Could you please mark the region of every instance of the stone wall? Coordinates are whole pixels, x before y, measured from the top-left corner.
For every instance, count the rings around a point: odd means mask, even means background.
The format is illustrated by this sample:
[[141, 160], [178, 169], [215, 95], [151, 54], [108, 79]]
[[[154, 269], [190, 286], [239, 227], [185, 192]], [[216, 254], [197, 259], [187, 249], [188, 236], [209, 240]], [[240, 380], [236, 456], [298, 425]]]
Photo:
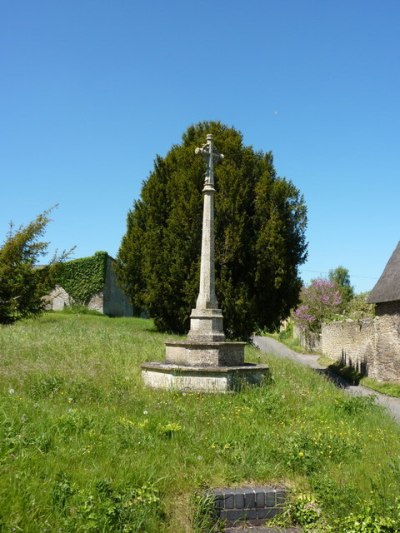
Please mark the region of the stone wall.
[[306, 333], [295, 323], [293, 325], [293, 337], [297, 339], [302, 347], [308, 351], [320, 351], [321, 347], [321, 338], [320, 334], [312, 332]]
[[114, 269], [114, 261], [109, 255], [107, 259], [105, 284], [103, 294], [103, 313], [109, 316], [133, 316], [133, 308], [129, 299], [118, 284], [117, 278]]
[[88, 309], [96, 311], [103, 314], [104, 312], [104, 297], [103, 292], [99, 292], [92, 295], [88, 303], [87, 302], [87, 307]]
[[321, 336], [321, 349], [323, 354], [340, 361], [379, 381], [384, 381], [400, 383], [400, 314], [394, 313], [390, 314], [383, 314], [374, 318], [357, 321], [350, 320], [323, 324]]
[[56, 287], [47, 295], [43, 299], [45, 303], [45, 309], [48, 310], [59, 311], [64, 309], [64, 308], [73, 304], [73, 300], [67, 292], [60, 286], [56, 285]]
[[340, 361], [347, 365], [356, 368], [359, 372], [371, 374], [371, 364], [374, 358], [375, 350], [375, 335], [374, 318], [357, 321], [350, 320], [333, 322], [322, 325], [321, 338], [321, 350], [323, 354]]
[[[103, 291], [93, 294], [86, 306], [87, 308], [109, 316], [133, 316], [133, 308], [129, 299], [119, 286], [116, 275], [113, 268], [114, 260], [108, 255], [107, 260], [104, 284]], [[55, 311], [62, 310], [66, 307], [74, 304], [73, 298], [60, 286], [56, 286], [48, 295], [44, 297], [46, 309]]]
[[375, 318], [376, 352], [374, 363], [374, 373], [377, 375], [376, 379], [383, 381], [388, 381], [400, 383], [400, 314], [387, 314], [389, 315], [378, 316]]

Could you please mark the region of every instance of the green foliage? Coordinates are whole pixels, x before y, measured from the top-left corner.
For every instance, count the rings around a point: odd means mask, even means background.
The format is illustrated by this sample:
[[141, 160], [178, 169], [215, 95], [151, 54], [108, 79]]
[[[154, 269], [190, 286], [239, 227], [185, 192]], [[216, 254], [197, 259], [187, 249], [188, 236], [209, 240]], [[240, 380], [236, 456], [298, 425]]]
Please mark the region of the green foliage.
[[193, 531], [196, 533], [223, 533], [226, 529], [224, 521], [218, 519], [215, 510], [215, 499], [213, 495], [209, 495], [203, 491], [193, 497], [194, 503], [194, 508]]
[[293, 319], [289, 318], [286, 323], [286, 327], [278, 332], [270, 333], [264, 333], [264, 335], [269, 336], [277, 340], [291, 349], [299, 353], [307, 353], [308, 349], [301, 344], [299, 339], [293, 336]]
[[15, 230], [12, 225], [5, 241], [0, 248], [0, 323], [7, 324], [14, 322], [22, 318], [40, 314], [44, 306], [42, 298], [50, 288], [55, 271], [59, 262], [66, 258], [66, 252], [60, 257], [55, 257], [49, 266], [44, 268], [37, 268], [37, 260], [46, 254], [48, 243], [39, 240], [44, 233], [47, 225], [50, 221], [49, 210], [41, 214], [26, 226], [22, 226]]
[[400, 503], [398, 503], [397, 508], [390, 516], [383, 516], [376, 510], [368, 506], [361, 512], [357, 514], [352, 513], [347, 517], [343, 519], [335, 521], [335, 524], [327, 531], [334, 531], [338, 533], [346, 532], [347, 533], [399, 533], [400, 529]]
[[64, 263], [57, 274], [56, 279], [57, 284], [61, 285], [70, 296], [74, 299], [77, 304], [83, 305], [87, 304], [90, 299], [95, 293], [99, 292], [104, 288], [105, 280], [107, 257], [107, 252], [95, 252], [94, 256], [78, 259]]
[[342, 413], [350, 415], [357, 415], [372, 409], [375, 401], [375, 398], [372, 396], [355, 396], [351, 397], [342, 397], [336, 400], [335, 405], [335, 409]]
[[296, 308], [292, 314], [292, 318], [304, 335], [310, 346], [312, 346], [311, 338], [321, 332], [322, 323], [332, 320], [336, 317], [342, 303], [341, 293], [336, 282], [321, 278], [312, 280], [309, 286], [302, 288], [300, 296], [300, 305]]
[[334, 282], [338, 286], [341, 296], [342, 303], [341, 306], [341, 311], [344, 311], [349, 303], [352, 299], [354, 295], [354, 289], [351, 284], [350, 277], [348, 269], [342, 266], [338, 266], [337, 268], [330, 270], [328, 276], [330, 281]]
[[118, 254], [118, 273], [120, 280], [138, 308], [148, 309], [159, 330], [182, 333], [188, 331], [190, 313], [195, 304], [198, 292], [203, 200], [202, 195], [205, 167], [204, 159], [195, 155], [195, 147], [203, 145], [207, 133], [213, 133], [217, 147], [226, 157], [215, 169], [216, 194], [215, 198], [216, 290], [219, 303], [223, 310], [225, 332], [229, 337], [246, 338], [257, 328], [271, 328], [288, 315], [291, 308], [296, 303], [301, 284], [297, 269], [306, 259], [305, 229], [306, 225], [306, 208], [302, 195], [290, 181], [276, 176], [271, 153], [254, 152], [253, 148], [244, 146], [240, 132], [216, 122], [204, 122], [191, 127], [184, 133], [182, 145], [172, 147], [164, 158], [157, 156], [153, 170], [143, 186], [140, 200], [135, 201], [133, 208], [128, 214], [127, 229]]
[[369, 292], [365, 292], [354, 295], [347, 305], [345, 312], [345, 317], [355, 320], [360, 320], [366, 318], [375, 317], [375, 305], [367, 302], [367, 299], [369, 295]]
[[[368, 504], [358, 513], [350, 513], [348, 516], [337, 518], [328, 523], [324, 519], [321, 506], [314, 494], [300, 494], [294, 496], [282, 515], [275, 518], [272, 522], [274, 525], [289, 526], [294, 525], [302, 527], [302, 531], [316, 533], [399, 533], [400, 529], [400, 499], [388, 509], [379, 510]], [[381, 514], [386, 511], [387, 514]]]
[[63, 517], [62, 523], [64, 528], [69, 531], [85, 531], [96, 532], [100, 531], [131, 532], [140, 531], [150, 525], [149, 515], [161, 516], [159, 492], [153, 484], [148, 483], [138, 487], [128, 485], [121, 488], [116, 488], [107, 480], [99, 480], [91, 490], [77, 489], [72, 483], [70, 477], [62, 471], [56, 475], [52, 493], [52, 502], [54, 507]]
[[287, 509], [284, 514], [283, 519], [290, 524], [294, 524], [303, 527], [306, 531], [310, 529], [315, 530], [320, 521], [322, 512], [320, 507], [316, 500], [315, 496], [311, 494], [299, 494], [290, 502]]
[[361, 384], [378, 392], [395, 397], [400, 398], [400, 383], [383, 383], [369, 377], [363, 377], [361, 380]]
[[104, 316], [103, 314], [98, 311], [94, 309], [90, 309], [86, 306], [82, 304], [78, 304], [74, 303], [74, 304], [68, 306], [63, 309], [64, 313], [69, 314], [86, 314], [98, 316]]

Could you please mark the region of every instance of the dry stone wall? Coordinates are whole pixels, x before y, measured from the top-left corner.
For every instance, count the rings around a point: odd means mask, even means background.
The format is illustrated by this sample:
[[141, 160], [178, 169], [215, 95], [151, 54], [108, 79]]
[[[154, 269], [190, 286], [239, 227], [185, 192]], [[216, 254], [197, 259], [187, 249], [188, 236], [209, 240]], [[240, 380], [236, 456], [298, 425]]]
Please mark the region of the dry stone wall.
[[371, 362], [373, 361], [375, 352], [375, 337], [374, 318], [356, 321], [350, 320], [333, 322], [322, 325], [321, 338], [321, 350], [323, 354], [340, 361], [347, 365], [355, 368], [359, 371], [365, 373], [371, 373]]
[[374, 372], [379, 380], [384, 381], [390, 381], [400, 383], [400, 314], [392, 314], [375, 317], [376, 354], [374, 364]]
[[387, 381], [400, 383], [400, 314], [382, 314], [374, 318], [355, 321], [350, 320], [323, 324], [321, 335], [321, 349], [323, 354], [340, 361], [379, 381]]

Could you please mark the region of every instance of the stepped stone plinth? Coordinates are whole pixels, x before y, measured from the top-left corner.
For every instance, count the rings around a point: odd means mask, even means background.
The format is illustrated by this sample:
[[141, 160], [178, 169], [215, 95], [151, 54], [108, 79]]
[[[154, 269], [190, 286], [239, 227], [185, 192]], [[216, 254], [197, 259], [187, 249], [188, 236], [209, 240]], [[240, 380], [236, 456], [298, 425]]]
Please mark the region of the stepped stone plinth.
[[201, 148], [196, 149], [196, 153], [204, 155], [207, 161], [207, 173], [203, 190], [204, 198], [200, 278], [200, 287], [195, 309], [191, 310], [190, 329], [186, 340], [172, 341], [166, 342], [166, 358], [164, 363], [151, 362], [142, 365], [142, 374], [145, 384], [150, 387], [186, 391], [217, 392], [227, 392], [235, 390], [243, 383], [260, 384], [270, 374], [267, 366], [244, 363], [244, 348], [246, 343], [225, 341], [222, 310], [218, 306], [215, 289], [214, 242], [214, 182], [213, 165], [216, 160], [224, 157], [213, 149], [212, 135], [207, 135], [207, 143]]
[[244, 348], [246, 343], [242, 342], [209, 342], [193, 341], [189, 339], [180, 341], [170, 341], [165, 343], [166, 349], [166, 358], [165, 362], [178, 365], [199, 366], [203, 367], [208, 366], [239, 366], [244, 364]]
[[142, 364], [142, 376], [145, 384], [150, 387], [155, 388], [188, 392], [226, 393], [240, 390], [243, 384], [259, 385], [263, 383], [269, 374], [269, 368], [265, 365], [244, 364], [239, 366], [200, 366], [176, 365], [169, 363], [158, 363], [153, 362]]

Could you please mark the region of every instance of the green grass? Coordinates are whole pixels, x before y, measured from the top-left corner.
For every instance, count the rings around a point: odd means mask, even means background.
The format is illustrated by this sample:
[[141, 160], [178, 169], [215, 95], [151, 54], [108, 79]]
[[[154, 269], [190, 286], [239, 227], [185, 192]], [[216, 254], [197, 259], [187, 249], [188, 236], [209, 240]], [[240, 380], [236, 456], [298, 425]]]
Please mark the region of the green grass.
[[341, 376], [353, 384], [359, 384], [366, 387], [386, 395], [400, 398], [400, 384], [389, 382], [380, 382], [370, 377], [364, 376], [352, 367], [344, 365], [341, 363], [325, 356], [321, 356], [318, 360], [319, 364], [330, 368], [332, 371]]
[[364, 376], [355, 369], [349, 366], [344, 365], [338, 361], [323, 355], [321, 355], [316, 352], [309, 352], [299, 344], [299, 340], [293, 337], [290, 332], [288, 333], [284, 332], [269, 334], [265, 334], [281, 342], [289, 348], [299, 353], [311, 353], [317, 355], [319, 355], [318, 362], [321, 366], [329, 367], [334, 372], [350, 382], [350, 383], [358, 385], [359, 384], [386, 395], [400, 398], [400, 384], [396, 383], [383, 383], [369, 377]]
[[307, 349], [301, 345], [299, 339], [293, 337], [291, 332], [290, 332], [284, 331], [273, 333], [264, 333], [265, 336], [268, 336], [280, 342], [289, 348], [298, 353], [307, 354], [318, 354], [318, 352], [313, 352]]
[[400, 398], [400, 384], [396, 383], [385, 383], [379, 382], [371, 378], [367, 377], [363, 377], [360, 382], [361, 384], [378, 392], [391, 396], [395, 397]]
[[180, 533], [194, 531], [195, 501], [207, 487], [231, 486], [254, 483], [285, 483], [298, 494], [311, 494], [322, 510], [322, 520], [329, 524], [370, 507], [390, 517], [400, 490], [400, 429], [384, 411], [367, 399], [348, 397], [317, 373], [294, 363], [266, 356], [252, 347], [246, 348], [247, 361], [269, 362], [274, 380], [268, 385], [229, 395], [182, 394], [146, 389], [141, 382], [140, 362], [163, 360], [166, 336], [156, 332], [151, 321], [140, 319], [112, 319], [100, 316], [55, 313], [0, 328], [0, 530], [32, 532], [127, 531]]

